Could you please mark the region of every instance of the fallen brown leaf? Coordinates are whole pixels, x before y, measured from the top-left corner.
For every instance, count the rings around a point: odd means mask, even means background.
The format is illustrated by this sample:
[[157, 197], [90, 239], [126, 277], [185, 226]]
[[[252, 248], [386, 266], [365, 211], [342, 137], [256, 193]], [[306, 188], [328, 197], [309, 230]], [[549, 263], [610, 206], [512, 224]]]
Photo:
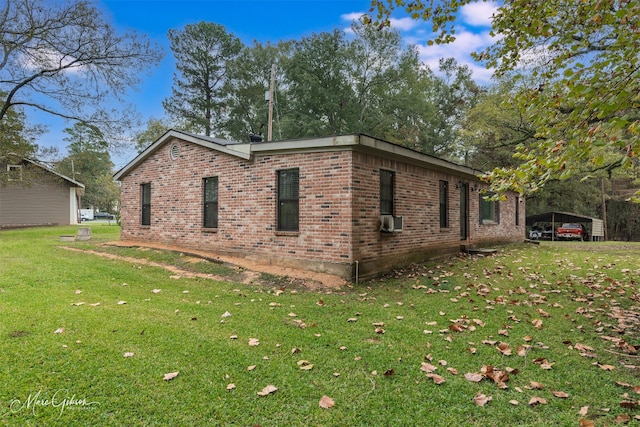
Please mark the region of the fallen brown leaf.
[[473, 400], [477, 406], [485, 406], [488, 402], [492, 400], [492, 396], [487, 396], [479, 392], [474, 396]]
[[538, 382], [532, 381], [530, 383], [530, 387], [533, 389], [544, 389], [544, 385]]
[[179, 372], [175, 371], [177, 372], [175, 372], [164, 374], [163, 379], [163, 380], [168, 381], [173, 379], [178, 376]]
[[554, 364], [554, 363], [546, 361], [540, 364], [541, 369], [550, 370]]
[[278, 388], [272, 385], [267, 385], [267, 386], [263, 388], [260, 392], [257, 392], [257, 395], [262, 396], [266, 396], [270, 394], [275, 393], [278, 389]]
[[458, 323], [454, 323], [454, 324], [449, 325], [449, 330], [453, 331], [454, 332], [463, 332], [466, 328], [467, 327], [463, 325]]
[[306, 360], [301, 360], [297, 362], [299, 369], [304, 370], [309, 370], [313, 369], [313, 364]]
[[471, 382], [480, 382], [484, 377], [482, 374], [478, 373], [467, 373], [464, 375], [465, 379], [466, 379]]
[[437, 370], [437, 366], [424, 362], [422, 362], [421, 367], [420, 369], [425, 372], [430, 373], [431, 373], [436, 370]]
[[531, 398], [528, 403], [530, 406], [534, 406], [540, 404], [547, 404], [547, 401], [543, 398], [534, 396], [534, 397]]
[[626, 401], [621, 401], [619, 405], [624, 408], [630, 409], [634, 409], [638, 407], [638, 403], [633, 401], [628, 401], [624, 400]]
[[335, 404], [334, 400], [332, 398], [325, 395], [323, 395], [320, 400], [319, 403], [319, 407], [327, 409], [333, 407]]
[[624, 414], [620, 414], [615, 418], [615, 422], [619, 424], [625, 424], [629, 422], [630, 420], [630, 419], [629, 415]]
[[498, 351], [502, 353], [502, 354], [506, 356], [509, 356], [513, 353], [509, 344], [504, 342], [500, 342], [497, 347]]
[[447, 381], [446, 380], [445, 378], [441, 376], [436, 374], [430, 373], [431, 374], [426, 374], [427, 377], [432, 379], [433, 380], [435, 384], [439, 385]]
[[596, 361], [595, 365], [599, 366], [602, 370], [611, 371], [615, 370], [615, 366], [606, 364], [601, 364], [597, 362]]
[[595, 350], [591, 347], [590, 346], [579, 343], [576, 343], [573, 348], [579, 351], [593, 351]]
[[536, 311], [543, 317], [550, 317], [550, 314], [539, 308]]

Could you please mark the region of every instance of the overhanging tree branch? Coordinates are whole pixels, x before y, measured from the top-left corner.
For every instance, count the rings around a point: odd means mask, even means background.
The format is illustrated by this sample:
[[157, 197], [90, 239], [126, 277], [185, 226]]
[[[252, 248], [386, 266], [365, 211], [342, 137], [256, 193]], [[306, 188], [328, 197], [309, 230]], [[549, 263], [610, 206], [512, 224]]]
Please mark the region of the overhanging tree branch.
[[0, 100], [0, 122], [5, 120], [10, 109], [20, 106], [24, 108], [35, 108], [56, 116], [96, 125], [116, 123], [103, 114], [96, 114], [111, 100], [120, 102], [127, 90], [137, 85], [139, 73], [158, 63], [163, 53], [145, 37], [132, 33], [117, 33], [107, 22], [92, 0], [79, 0], [71, 2], [50, 2], [46, 0], [7, 0], [0, 14], [0, 92], [4, 95]]

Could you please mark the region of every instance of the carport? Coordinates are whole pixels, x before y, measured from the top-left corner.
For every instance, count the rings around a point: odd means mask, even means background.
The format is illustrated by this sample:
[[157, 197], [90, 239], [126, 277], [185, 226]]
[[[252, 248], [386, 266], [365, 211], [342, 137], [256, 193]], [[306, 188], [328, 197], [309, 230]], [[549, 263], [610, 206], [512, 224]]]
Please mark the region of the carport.
[[[552, 211], [545, 213], [527, 216], [526, 219], [526, 226], [531, 227], [540, 223], [547, 223], [551, 224], [552, 230], [556, 230], [558, 226], [562, 225], [564, 223], [577, 223], [584, 224], [590, 234], [590, 240], [595, 241], [600, 241], [604, 240], [604, 227], [603, 220], [573, 213]], [[554, 238], [555, 233], [552, 233], [552, 241]]]

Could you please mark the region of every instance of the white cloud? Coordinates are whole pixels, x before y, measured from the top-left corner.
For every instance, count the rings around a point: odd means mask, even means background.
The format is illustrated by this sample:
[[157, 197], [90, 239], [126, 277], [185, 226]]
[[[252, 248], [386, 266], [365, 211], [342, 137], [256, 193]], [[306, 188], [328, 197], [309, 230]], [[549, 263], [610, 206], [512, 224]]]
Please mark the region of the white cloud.
[[470, 56], [471, 52], [478, 51], [494, 43], [493, 38], [486, 32], [476, 34], [466, 31], [456, 34], [456, 40], [450, 44], [429, 46], [425, 44], [416, 43], [420, 59], [434, 71], [438, 71], [438, 66], [440, 58], [455, 58], [458, 63], [466, 65], [472, 70], [474, 80], [480, 83], [487, 83], [491, 77], [492, 71], [485, 69], [483, 65], [476, 62]]
[[346, 21], [350, 22], [359, 20], [364, 14], [363, 12], [351, 12], [353, 13], [345, 14], [341, 15], [341, 20]]
[[[391, 28], [401, 31], [409, 31], [421, 24], [417, 21], [408, 17], [402, 18], [390, 18], [390, 24]], [[341, 20], [349, 22], [358, 21], [366, 13], [362, 12], [354, 12], [350, 13], [341, 15]]]
[[390, 18], [390, 27], [397, 30], [402, 31], [407, 31], [411, 30], [419, 25], [419, 22], [409, 17], [408, 17], [398, 19], [396, 18]]
[[498, 9], [495, 3], [489, 2], [483, 2], [481, 3], [471, 3], [466, 5], [461, 8], [461, 19], [467, 24], [478, 27], [491, 27], [492, 23], [492, 16]]
[[[408, 17], [390, 19], [391, 28], [399, 31], [405, 44], [417, 46], [421, 61], [435, 72], [438, 72], [440, 58], [455, 58], [459, 65], [467, 65], [472, 71], [474, 80], [481, 84], [488, 83], [494, 70], [488, 70], [481, 64], [474, 61], [470, 55], [471, 52], [480, 51], [497, 41], [490, 36], [488, 30], [491, 26], [491, 18], [498, 8], [495, 2], [489, 1], [469, 4], [461, 8], [461, 13], [456, 26], [455, 42], [444, 45], [436, 45], [430, 46], [426, 44], [427, 40], [434, 38], [434, 34], [430, 30], [430, 23]], [[342, 20], [350, 22], [361, 18], [363, 11], [340, 15]], [[476, 28], [476, 32], [465, 30], [465, 26], [471, 26]], [[345, 33], [352, 34], [351, 28], [344, 28]], [[480, 27], [486, 28], [479, 32]]]
[[20, 61], [24, 67], [30, 70], [57, 69], [67, 67], [63, 72], [70, 73], [75, 73], [80, 71], [83, 67], [80, 65], [72, 65], [77, 59], [71, 56], [64, 55], [58, 51], [51, 49], [40, 49], [34, 54], [20, 56]]

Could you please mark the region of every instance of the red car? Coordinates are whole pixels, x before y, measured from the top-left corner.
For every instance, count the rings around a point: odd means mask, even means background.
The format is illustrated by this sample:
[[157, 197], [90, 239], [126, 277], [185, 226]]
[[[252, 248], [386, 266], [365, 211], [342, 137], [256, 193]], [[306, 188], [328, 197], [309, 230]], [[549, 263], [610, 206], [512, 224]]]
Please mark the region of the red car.
[[584, 225], [575, 223], [566, 223], [557, 229], [556, 237], [560, 240], [578, 240], [583, 241], [588, 240], [588, 234]]

